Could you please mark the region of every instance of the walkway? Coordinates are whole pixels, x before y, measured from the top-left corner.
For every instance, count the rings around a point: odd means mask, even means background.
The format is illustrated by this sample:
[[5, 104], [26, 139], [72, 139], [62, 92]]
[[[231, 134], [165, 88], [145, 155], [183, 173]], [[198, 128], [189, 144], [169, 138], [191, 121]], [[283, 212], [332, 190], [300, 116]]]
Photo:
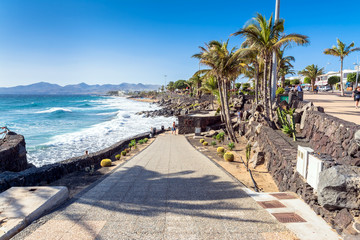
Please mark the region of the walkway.
[[305, 91], [304, 100], [308, 101], [312, 101], [316, 106], [320, 106], [324, 108], [325, 112], [326, 113], [347, 121], [355, 123], [360, 125], [360, 109], [355, 109], [354, 101], [352, 97], [340, 97], [340, 93], [338, 92], [333, 93], [329, 92], [319, 92], [319, 94], [315, 94], [306, 92]]
[[100, 239], [216, 239], [275, 239], [280, 235], [282, 240], [289, 233], [284, 226], [275, 221], [273, 217], [242, 190], [242, 186], [191, 146], [183, 136], [174, 136], [170, 134], [165, 134], [157, 138], [148, 148], [120, 167], [101, 182], [85, 193], [75, 198], [66, 206], [50, 215], [44, 217], [31, 225], [14, 239], [38, 240], [43, 239]]

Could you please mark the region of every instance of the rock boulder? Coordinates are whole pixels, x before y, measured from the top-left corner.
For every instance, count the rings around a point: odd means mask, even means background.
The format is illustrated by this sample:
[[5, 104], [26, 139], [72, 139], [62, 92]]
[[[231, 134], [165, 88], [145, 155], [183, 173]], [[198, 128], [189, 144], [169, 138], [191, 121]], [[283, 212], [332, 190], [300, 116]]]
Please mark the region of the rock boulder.
[[360, 203], [359, 199], [360, 193], [360, 167], [354, 166], [350, 166], [340, 165], [332, 167], [321, 172], [319, 176], [318, 195], [318, 200], [321, 205], [325, 208], [331, 210], [346, 208], [351, 209], [360, 209]]

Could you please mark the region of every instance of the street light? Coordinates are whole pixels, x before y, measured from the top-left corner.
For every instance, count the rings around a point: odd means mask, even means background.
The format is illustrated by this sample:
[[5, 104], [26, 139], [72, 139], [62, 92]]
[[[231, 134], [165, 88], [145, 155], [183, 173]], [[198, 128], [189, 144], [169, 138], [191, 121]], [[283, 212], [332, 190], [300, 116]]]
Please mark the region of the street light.
[[358, 57], [357, 59], [357, 63], [354, 63], [354, 65], [355, 65], [357, 70], [356, 75], [356, 81], [355, 88], [359, 87], [358, 86], [358, 80], [359, 66]]
[[[276, 53], [274, 50], [273, 55], [273, 65], [272, 82], [272, 86], [271, 99], [274, 100], [275, 100], [276, 95], [277, 81], [277, 62]], [[275, 22], [279, 20], [280, 2], [280, 0], [276, 0], [275, 13]]]

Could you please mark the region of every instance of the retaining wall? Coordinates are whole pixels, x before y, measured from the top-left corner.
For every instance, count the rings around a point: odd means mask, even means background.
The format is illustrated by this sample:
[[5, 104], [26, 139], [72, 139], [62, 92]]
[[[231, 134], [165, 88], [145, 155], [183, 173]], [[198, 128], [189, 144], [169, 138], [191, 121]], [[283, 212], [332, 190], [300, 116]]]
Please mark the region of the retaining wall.
[[[21, 172], [4, 172], [0, 174], [0, 192], [2, 192], [13, 186], [33, 186], [45, 184], [52, 182], [59, 179], [65, 175], [77, 171], [82, 170], [86, 167], [93, 165], [99, 169], [101, 160], [105, 158], [110, 158], [114, 159], [114, 155], [121, 152], [123, 150], [128, 147], [128, 145], [132, 139], [139, 140], [149, 136], [149, 132], [143, 133], [121, 141], [107, 148], [97, 152], [73, 158], [56, 163], [43, 166], [38, 168], [34, 167]], [[164, 131], [157, 130], [156, 134], [162, 133]]]
[[4, 139], [0, 141], [0, 173], [6, 171], [18, 172], [26, 169], [28, 165], [26, 155], [26, 145], [24, 137], [13, 132], [9, 132]]

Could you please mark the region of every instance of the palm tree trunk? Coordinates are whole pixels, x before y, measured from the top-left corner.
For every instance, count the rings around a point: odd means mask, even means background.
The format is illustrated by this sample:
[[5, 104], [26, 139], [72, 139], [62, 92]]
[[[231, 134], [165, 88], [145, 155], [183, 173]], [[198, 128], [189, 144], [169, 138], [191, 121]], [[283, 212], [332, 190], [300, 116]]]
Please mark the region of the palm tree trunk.
[[218, 79], [218, 87], [219, 91], [220, 105], [220, 111], [221, 121], [224, 122], [225, 122], [224, 113], [224, 109], [223, 105], [224, 107], [223, 97], [222, 88], [221, 79]]
[[234, 130], [233, 129], [231, 120], [230, 111], [228, 103], [228, 99], [227, 95], [228, 89], [229, 84], [228, 83], [225, 78], [225, 80], [222, 80], [223, 90], [222, 88], [224, 99], [224, 103], [225, 121], [226, 129], [230, 138], [232, 142], [238, 142], [235, 136]]
[[340, 84], [341, 88], [341, 96], [344, 96], [344, 92], [343, 79], [343, 58], [341, 58], [341, 65], [340, 76], [341, 74], [340, 79], [340, 83], [341, 85]]
[[256, 73], [255, 80], [255, 101], [257, 105], [258, 103], [258, 92], [259, 76], [259, 67], [257, 63], [255, 63], [255, 75]]
[[[270, 58], [269, 71], [268, 92], [270, 95], [272, 92], [272, 77], [273, 61], [271, 56]], [[269, 116], [268, 116], [271, 121], [273, 120], [272, 105], [272, 98], [273, 97], [269, 96], [268, 101], [269, 112]]]
[[268, 98], [267, 89], [267, 85], [268, 65], [267, 57], [265, 57], [264, 62], [264, 72], [263, 83], [264, 87], [263, 85], [264, 93], [264, 107], [266, 116], [269, 116], [267, 104], [267, 96]]
[[284, 88], [285, 86], [285, 76], [282, 76], [281, 79], [281, 87]]

